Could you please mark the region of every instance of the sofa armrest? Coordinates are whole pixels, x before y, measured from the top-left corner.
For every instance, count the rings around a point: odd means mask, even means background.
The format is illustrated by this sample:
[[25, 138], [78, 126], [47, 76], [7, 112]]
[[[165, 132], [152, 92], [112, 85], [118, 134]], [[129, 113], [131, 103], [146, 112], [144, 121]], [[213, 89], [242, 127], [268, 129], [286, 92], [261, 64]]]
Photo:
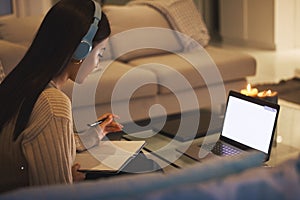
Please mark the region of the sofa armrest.
[[0, 38], [7, 41], [18, 44], [26, 46], [29, 46], [43, 18], [43, 16], [32, 16], [30, 17], [19, 17], [21, 18], [13, 17], [1, 19], [0, 20]]
[[7, 41], [1, 40], [0, 41], [0, 47], [1, 45], [0, 52], [0, 59], [2, 63], [4, 70], [5, 74], [8, 74], [18, 63], [21, 60], [25, 53], [27, 49], [26, 47], [16, 44]]

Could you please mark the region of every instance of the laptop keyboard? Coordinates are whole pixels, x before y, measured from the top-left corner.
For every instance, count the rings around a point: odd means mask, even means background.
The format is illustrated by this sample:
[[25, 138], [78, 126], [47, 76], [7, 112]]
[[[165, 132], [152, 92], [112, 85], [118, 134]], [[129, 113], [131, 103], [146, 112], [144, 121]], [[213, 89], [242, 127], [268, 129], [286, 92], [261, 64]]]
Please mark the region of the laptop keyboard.
[[226, 156], [233, 155], [241, 153], [241, 150], [235, 148], [225, 144], [219, 141], [218, 142], [209, 144], [202, 144], [201, 146], [207, 150], [210, 151], [215, 154], [221, 156]]

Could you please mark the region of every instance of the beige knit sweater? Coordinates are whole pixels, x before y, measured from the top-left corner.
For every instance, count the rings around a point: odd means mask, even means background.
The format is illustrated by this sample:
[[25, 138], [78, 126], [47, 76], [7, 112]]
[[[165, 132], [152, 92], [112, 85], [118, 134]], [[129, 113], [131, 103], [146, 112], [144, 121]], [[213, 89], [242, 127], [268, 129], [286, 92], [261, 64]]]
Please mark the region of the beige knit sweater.
[[[55, 88], [48, 88], [42, 92], [35, 105], [27, 127], [18, 138], [15, 142], [13, 142], [12, 135], [14, 129], [15, 121], [10, 122], [2, 131], [0, 135], [0, 192], [24, 186], [35, 185], [55, 184], [62, 183], [72, 183], [72, 175], [71, 170], [76, 152], [73, 129], [71, 107], [70, 99], [62, 92]], [[94, 134], [93, 140], [97, 140]]]

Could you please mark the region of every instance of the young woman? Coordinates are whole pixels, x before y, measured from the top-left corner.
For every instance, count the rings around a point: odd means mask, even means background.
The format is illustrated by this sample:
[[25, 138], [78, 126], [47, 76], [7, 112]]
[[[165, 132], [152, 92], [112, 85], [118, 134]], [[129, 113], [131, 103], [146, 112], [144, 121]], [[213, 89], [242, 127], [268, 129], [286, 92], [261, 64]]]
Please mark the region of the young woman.
[[[0, 85], [0, 103], [1, 107], [0, 118], [0, 191], [2, 192], [26, 186], [66, 183], [70, 183], [84, 179], [85, 175], [77, 171], [80, 166], [73, 163], [75, 156], [76, 148], [72, 120], [71, 104], [69, 98], [59, 89], [69, 79], [81, 83], [97, 64], [110, 33], [110, 27], [107, 18], [97, 3], [91, 0], [61, 0], [48, 11], [30, 47], [21, 61]], [[98, 118], [106, 120], [97, 127], [89, 129], [86, 138], [91, 140], [93, 145], [109, 132], [120, 131], [123, 127], [112, 119], [115, 115], [108, 113]], [[86, 53], [86, 41], [82, 41], [86, 38], [91, 41], [92, 54], [89, 48]], [[85, 62], [88, 58], [90, 62]]]

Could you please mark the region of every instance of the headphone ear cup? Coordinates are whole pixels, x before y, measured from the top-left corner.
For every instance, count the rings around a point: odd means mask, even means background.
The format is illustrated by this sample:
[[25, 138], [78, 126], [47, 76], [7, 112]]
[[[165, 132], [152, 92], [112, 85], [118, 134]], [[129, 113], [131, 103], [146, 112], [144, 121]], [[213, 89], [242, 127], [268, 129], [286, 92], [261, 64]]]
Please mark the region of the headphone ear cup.
[[92, 48], [92, 44], [88, 41], [86, 40], [82, 40], [79, 45], [75, 51], [73, 55], [73, 59], [77, 60], [79, 60], [77, 61], [82, 60], [88, 55]]
[[78, 61], [83, 59], [89, 54], [92, 49], [92, 42], [95, 35], [97, 31], [98, 27], [98, 19], [94, 19], [96, 20], [91, 25], [87, 33], [81, 41], [79, 45], [75, 51], [73, 55], [73, 59], [78, 60]]

